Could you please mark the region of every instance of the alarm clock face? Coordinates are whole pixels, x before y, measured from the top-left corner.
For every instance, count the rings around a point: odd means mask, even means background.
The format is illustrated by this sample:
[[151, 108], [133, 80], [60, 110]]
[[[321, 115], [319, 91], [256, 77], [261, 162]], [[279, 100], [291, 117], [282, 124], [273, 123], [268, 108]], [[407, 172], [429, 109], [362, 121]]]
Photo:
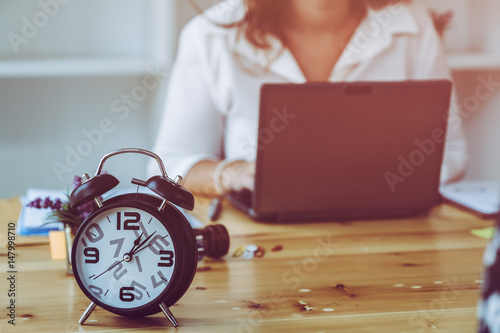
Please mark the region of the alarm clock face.
[[100, 209], [90, 216], [78, 231], [74, 241], [72, 257], [75, 277], [82, 290], [99, 305], [110, 311], [121, 314], [144, 309], [150, 306], [156, 306], [165, 296], [167, 291], [171, 285], [177, 265], [176, 238], [161, 220], [166, 218], [153, 209], [139, 208], [114, 204]]

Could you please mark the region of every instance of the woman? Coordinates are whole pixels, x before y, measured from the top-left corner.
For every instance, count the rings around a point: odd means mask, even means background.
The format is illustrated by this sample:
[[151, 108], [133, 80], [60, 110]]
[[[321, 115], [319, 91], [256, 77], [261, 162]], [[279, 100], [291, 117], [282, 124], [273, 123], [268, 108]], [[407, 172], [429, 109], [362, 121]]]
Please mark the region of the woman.
[[[438, 35], [426, 11], [401, 3], [407, 1], [373, 0], [226, 0], [192, 20], [184, 29], [181, 35], [178, 56], [172, 72], [164, 116], [160, 124], [159, 134], [153, 150], [162, 157], [170, 174], [185, 176], [184, 185], [197, 194], [216, 195], [231, 190], [252, 189], [257, 143], [259, 91], [263, 83], [303, 83], [309, 81], [397, 81], [411, 79], [435, 79], [450, 78]], [[460, 122], [456, 121], [449, 128], [441, 181], [448, 181], [459, 176], [465, 170], [466, 152]]]

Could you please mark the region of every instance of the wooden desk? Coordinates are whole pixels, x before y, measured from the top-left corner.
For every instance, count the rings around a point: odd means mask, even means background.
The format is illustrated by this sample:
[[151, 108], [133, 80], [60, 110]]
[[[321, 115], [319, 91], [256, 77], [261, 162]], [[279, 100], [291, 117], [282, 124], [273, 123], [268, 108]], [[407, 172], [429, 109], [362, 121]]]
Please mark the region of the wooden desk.
[[[460, 332], [474, 332], [476, 328], [476, 305], [479, 294], [482, 255], [487, 242], [470, 234], [470, 229], [491, 226], [493, 221], [482, 220], [446, 205], [435, 208], [428, 218], [400, 220], [278, 225], [269, 225], [250, 221], [226, 205], [221, 222], [226, 225], [231, 236], [231, 252], [241, 244], [257, 244], [268, 250], [262, 259], [246, 259], [229, 256], [220, 261], [204, 260], [199, 263], [199, 269], [189, 290], [172, 310], [180, 325], [179, 332]], [[5, 296], [8, 288], [4, 276], [0, 285], [1, 299], [0, 327], [2, 332], [117, 332], [166, 332], [174, 330], [162, 314], [135, 320], [118, 316], [97, 308], [83, 326], [78, 325], [79, 318], [89, 303], [80, 290], [72, 276], [67, 276], [63, 262], [50, 260], [48, 244], [43, 241], [37, 245], [16, 247], [18, 275], [16, 282], [17, 304], [15, 327], [7, 324]], [[2, 271], [6, 273], [5, 236], [7, 222], [16, 220], [20, 206], [16, 199], [0, 201]], [[207, 201], [198, 200], [195, 214], [205, 220]], [[282, 251], [271, 252], [278, 245], [283, 247]], [[17, 244], [27, 242], [18, 237]]]

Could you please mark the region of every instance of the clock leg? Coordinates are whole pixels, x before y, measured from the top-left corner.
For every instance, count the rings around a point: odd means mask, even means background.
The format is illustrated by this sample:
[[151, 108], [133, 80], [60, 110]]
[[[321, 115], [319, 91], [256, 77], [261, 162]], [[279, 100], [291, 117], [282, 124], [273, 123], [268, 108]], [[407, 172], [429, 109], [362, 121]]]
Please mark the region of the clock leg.
[[177, 327], [178, 325], [178, 323], [175, 318], [171, 312], [165, 304], [164, 302], [161, 302], [159, 306], [165, 315], [169, 320], [174, 327]]
[[88, 318], [95, 308], [96, 306], [97, 305], [93, 302], [91, 302], [91, 303], [87, 308], [80, 319], [79, 322], [80, 325], [83, 325], [84, 323]]

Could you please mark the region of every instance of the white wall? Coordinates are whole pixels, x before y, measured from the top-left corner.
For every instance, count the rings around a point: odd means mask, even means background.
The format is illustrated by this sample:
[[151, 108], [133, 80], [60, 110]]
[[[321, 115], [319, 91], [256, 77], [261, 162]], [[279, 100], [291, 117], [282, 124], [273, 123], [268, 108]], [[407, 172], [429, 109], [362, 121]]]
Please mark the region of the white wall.
[[[101, 157], [111, 150], [126, 147], [138, 147], [151, 149], [168, 79], [168, 67], [174, 58], [176, 39], [176, 0], [35, 0], [14, 1], [0, 0], [0, 7], [0, 95], [0, 197], [22, 195], [28, 187], [64, 189], [71, 184], [74, 175], [93, 174]], [[131, 158], [126, 156], [104, 167], [121, 179], [144, 177], [147, 159], [141, 157]], [[128, 95], [130, 99], [130, 107], [121, 99]], [[144, 90], [145, 78], [150, 89]]]
[[[471, 54], [471, 69], [478, 64], [482, 68], [454, 71], [454, 78], [458, 95], [458, 100], [463, 116], [463, 121], [469, 148], [470, 162], [466, 177], [468, 179], [500, 179], [500, 151], [499, 147], [500, 139], [500, 53], [500, 22], [497, 17], [500, 12], [500, 0], [424, 0], [432, 6], [437, 6], [443, 8], [455, 8], [455, 19], [444, 38], [449, 51]], [[484, 84], [485, 80], [494, 82], [489, 84]]]
[[[65, 188], [74, 175], [80, 175], [86, 172], [90, 174], [94, 173], [100, 157], [110, 150], [129, 146], [149, 148], [154, 134], [147, 130], [151, 125], [152, 109], [152, 96], [136, 106], [125, 119], [121, 119], [122, 114], [112, 113], [111, 102], [139, 83], [137, 78], [81, 78], [77, 80], [70, 78], [38, 78], [36, 79], [18, 79], [0, 80], [1, 104], [2, 111], [0, 129], [0, 163], [2, 167], [2, 181], [1, 196], [22, 194], [29, 187], [56, 188]], [[138, 174], [137, 179], [143, 175], [142, 167], [135, 162], [128, 167]]]
[[[472, 71], [455, 73], [454, 77], [458, 92], [459, 103], [463, 105], [463, 122], [470, 155], [470, 162], [466, 177], [468, 179], [479, 179], [483, 180], [492, 179], [500, 180], [500, 74], [500, 70], [489, 70], [485, 71]], [[497, 86], [490, 86], [491, 90], [491, 95], [485, 99], [477, 98], [477, 88], [483, 94], [490, 92], [483, 83], [484, 80], [491, 80], [496, 82]]]

